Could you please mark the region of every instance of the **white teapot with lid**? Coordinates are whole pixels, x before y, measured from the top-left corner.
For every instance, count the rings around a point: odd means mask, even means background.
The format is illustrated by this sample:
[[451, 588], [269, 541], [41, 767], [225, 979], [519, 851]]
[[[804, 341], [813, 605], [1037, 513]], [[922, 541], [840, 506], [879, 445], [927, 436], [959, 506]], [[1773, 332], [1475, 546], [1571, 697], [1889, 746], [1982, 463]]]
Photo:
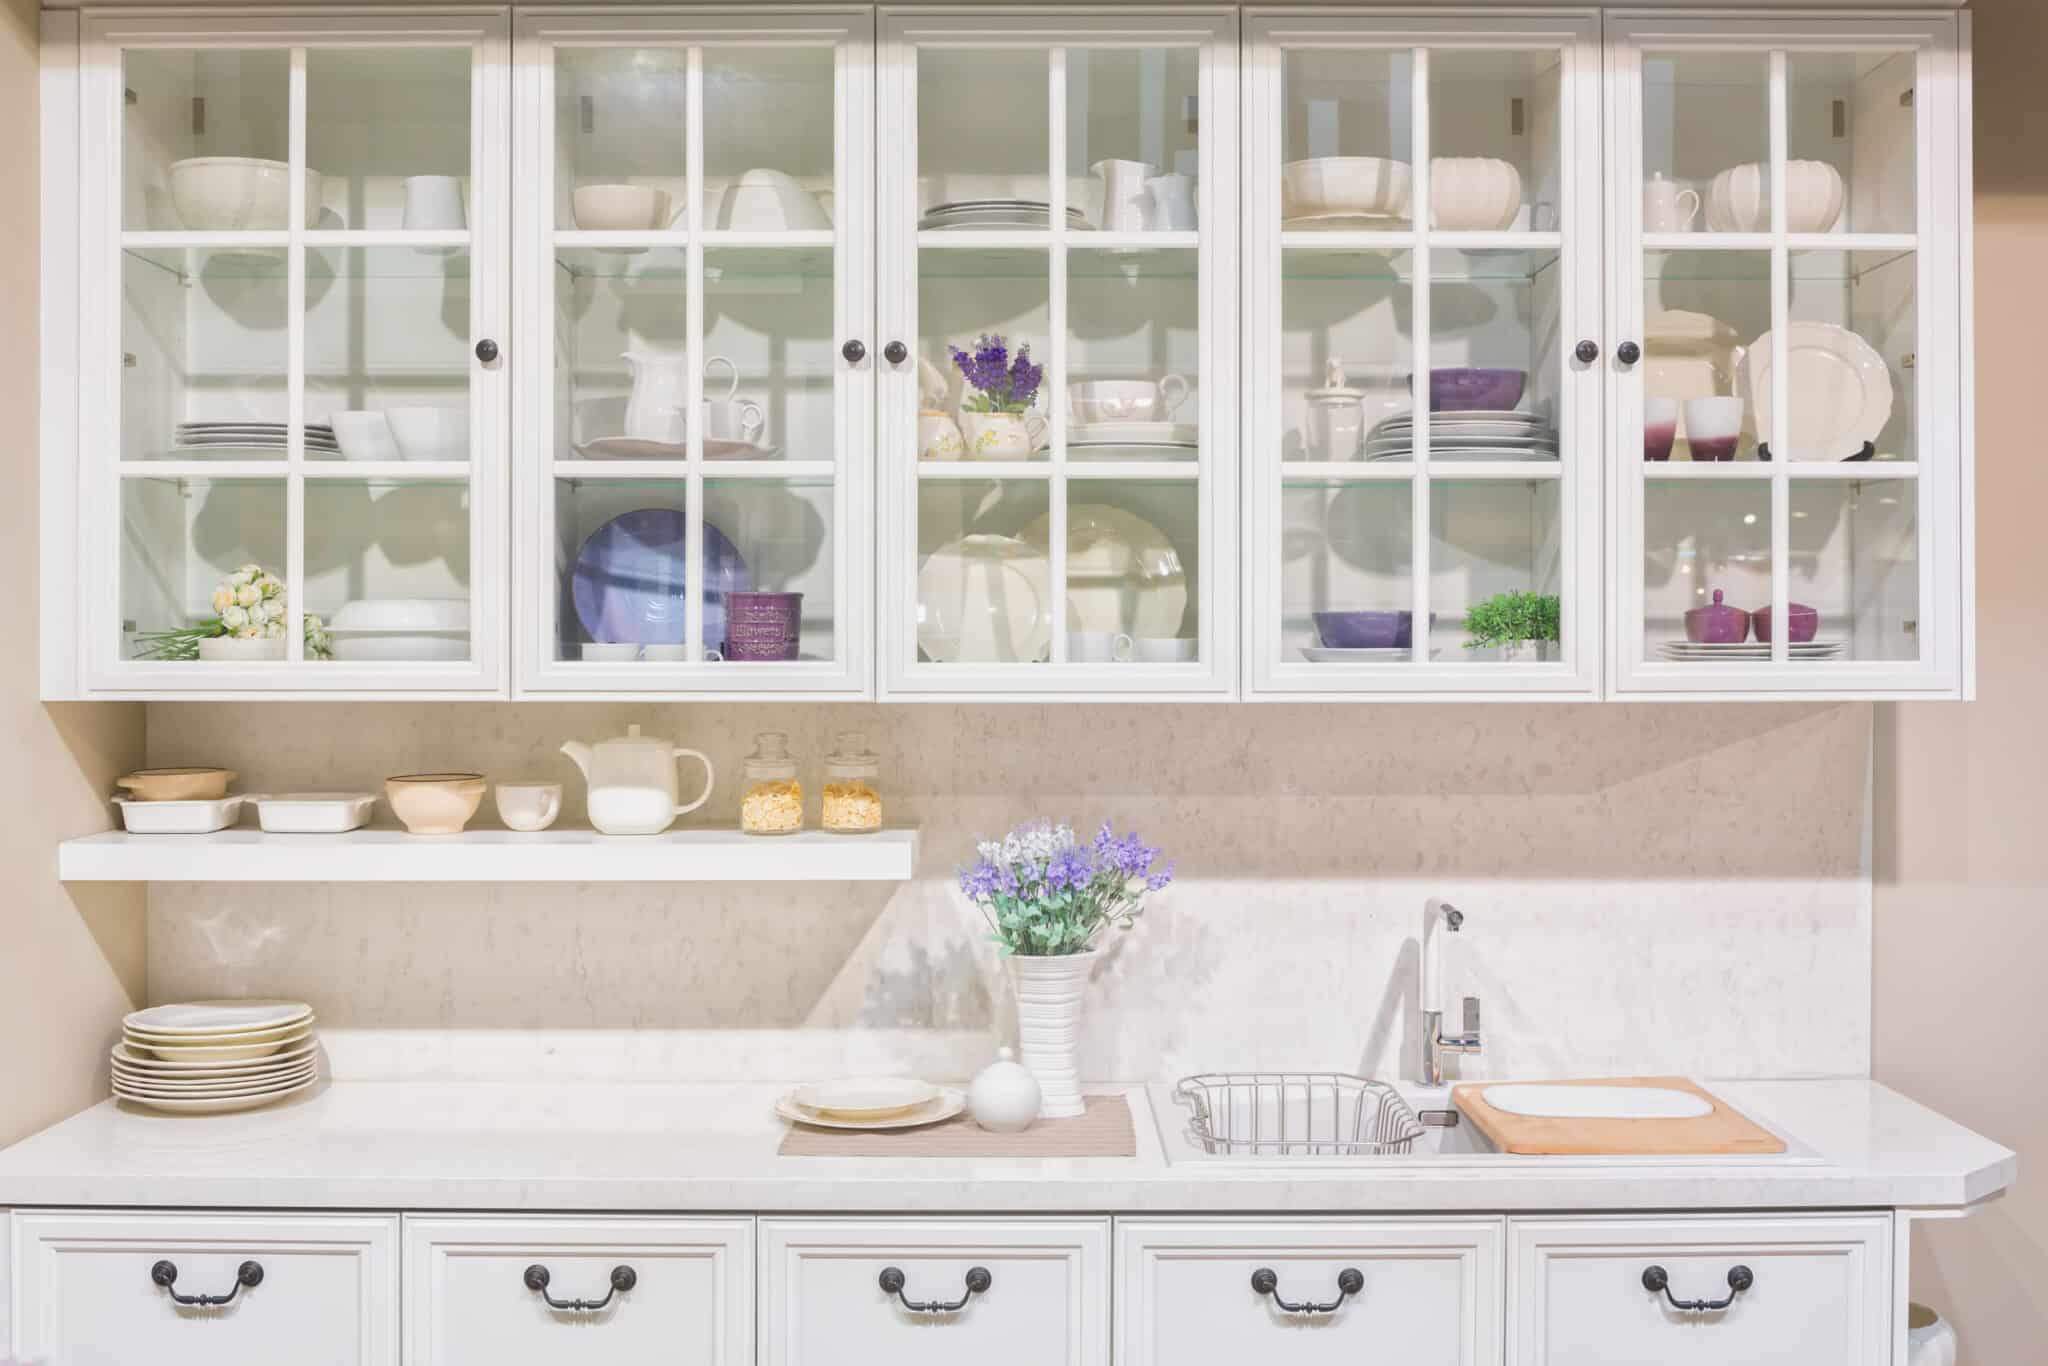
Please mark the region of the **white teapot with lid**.
[[[716, 777], [710, 759], [701, 752], [673, 745], [667, 740], [641, 736], [639, 725], [632, 725], [627, 735], [589, 745], [572, 739], [560, 747], [579, 767], [588, 785], [587, 809], [592, 826], [601, 833], [616, 835], [658, 834], [667, 829], [676, 817], [698, 808], [707, 801]], [[678, 761], [686, 756], [698, 760], [706, 770], [703, 791], [686, 805], [679, 802]]]

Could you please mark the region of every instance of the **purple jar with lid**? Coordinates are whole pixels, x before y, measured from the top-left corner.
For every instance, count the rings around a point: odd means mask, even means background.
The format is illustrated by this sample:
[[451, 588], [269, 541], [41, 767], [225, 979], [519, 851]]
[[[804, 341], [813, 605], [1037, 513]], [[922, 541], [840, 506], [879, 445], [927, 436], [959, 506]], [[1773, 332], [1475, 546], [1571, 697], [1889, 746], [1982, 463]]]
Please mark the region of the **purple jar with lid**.
[[1748, 638], [1751, 613], [1724, 603], [1722, 590], [1714, 589], [1711, 604], [1689, 609], [1683, 614], [1687, 639], [1695, 643], [1712, 644], [1741, 644]]
[[726, 594], [726, 639], [724, 653], [726, 660], [758, 662], [798, 660], [802, 592], [739, 591]]

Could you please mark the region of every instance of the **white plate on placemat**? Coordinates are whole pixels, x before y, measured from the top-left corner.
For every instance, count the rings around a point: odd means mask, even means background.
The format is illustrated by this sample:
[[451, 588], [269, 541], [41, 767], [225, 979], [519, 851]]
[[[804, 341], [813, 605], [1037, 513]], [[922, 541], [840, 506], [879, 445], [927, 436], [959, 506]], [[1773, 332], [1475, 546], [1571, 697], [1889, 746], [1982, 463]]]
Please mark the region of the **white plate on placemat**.
[[928, 1104], [939, 1097], [941, 1087], [915, 1078], [876, 1076], [864, 1076], [809, 1083], [791, 1093], [794, 1102], [804, 1109], [843, 1119], [875, 1118], [902, 1113]]
[[806, 1108], [795, 1101], [793, 1093], [776, 1101], [776, 1113], [784, 1119], [814, 1127], [845, 1130], [886, 1130], [916, 1127], [939, 1122], [959, 1114], [965, 1107], [965, 1093], [951, 1088], [939, 1088], [938, 1096], [925, 1104], [894, 1115], [865, 1119], [839, 1117]]

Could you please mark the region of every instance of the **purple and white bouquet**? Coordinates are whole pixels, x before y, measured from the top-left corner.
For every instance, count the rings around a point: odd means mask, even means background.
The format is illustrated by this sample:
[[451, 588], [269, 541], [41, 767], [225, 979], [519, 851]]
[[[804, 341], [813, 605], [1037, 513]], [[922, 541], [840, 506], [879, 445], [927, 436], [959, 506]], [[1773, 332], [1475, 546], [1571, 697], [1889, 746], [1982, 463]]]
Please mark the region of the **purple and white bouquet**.
[[1087, 953], [1106, 927], [1131, 928], [1147, 897], [1172, 881], [1173, 864], [1153, 871], [1162, 850], [1145, 845], [1136, 834], [1117, 836], [1106, 822], [1091, 842], [1083, 842], [1068, 825], [1043, 820], [1018, 826], [1001, 840], [979, 841], [976, 861], [959, 874], [960, 887], [990, 921], [991, 937], [1005, 956], [1051, 956]]
[[1043, 367], [1030, 362], [1028, 344], [1019, 346], [1013, 359], [1001, 334], [982, 334], [971, 352], [955, 347], [949, 348], [954, 364], [960, 370], [971, 393], [962, 402], [963, 411], [1022, 414], [1031, 408], [1043, 378]]

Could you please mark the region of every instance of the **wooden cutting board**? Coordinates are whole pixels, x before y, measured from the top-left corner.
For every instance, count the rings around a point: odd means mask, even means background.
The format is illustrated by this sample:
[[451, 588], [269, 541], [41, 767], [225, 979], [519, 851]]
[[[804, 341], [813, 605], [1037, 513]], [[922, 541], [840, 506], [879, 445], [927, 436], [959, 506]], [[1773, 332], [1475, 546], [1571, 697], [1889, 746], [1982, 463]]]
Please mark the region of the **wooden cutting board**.
[[1668, 1088], [1697, 1095], [1713, 1106], [1712, 1113], [1694, 1118], [1670, 1119], [1550, 1118], [1507, 1114], [1486, 1103], [1483, 1094], [1489, 1083], [1455, 1086], [1452, 1099], [1457, 1108], [1503, 1152], [1528, 1155], [1686, 1155], [1775, 1154], [1786, 1151], [1785, 1143], [1686, 1078], [1676, 1077], [1637, 1077], [1519, 1085], [1624, 1086]]

